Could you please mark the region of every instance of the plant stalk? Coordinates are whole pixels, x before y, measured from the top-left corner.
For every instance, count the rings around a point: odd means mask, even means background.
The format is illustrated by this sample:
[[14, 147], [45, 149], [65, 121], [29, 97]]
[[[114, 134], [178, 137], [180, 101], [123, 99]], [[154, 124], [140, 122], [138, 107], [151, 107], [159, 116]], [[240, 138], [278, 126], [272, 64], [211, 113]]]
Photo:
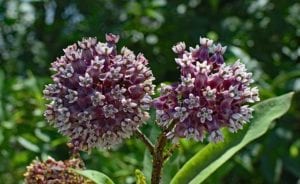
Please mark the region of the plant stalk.
[[162, 173], [163, 166], [165, 159], [164, 150], [168, 140], [167, 137], [167, 133], [168, 133], [172, 130], [175, 125], [175, 123], [176, 122], [172, 121], [169, 126], [165, 129], [163, 131], [160, 135], [158, 139], [157, 143], [154, 149], [153, 159], [152, 168], [151, 184], [160, 184]]
[[167, 142], [167, 139], [166, 134], [162, 133], [158, 139], [157, 146], [156, 144], [155, 151], [153, 157], [151, 182], [151, 184], [159, 184], [161, 179], [163, 164], [165, 159], [163, 154], [164, 152], [164, 148]]

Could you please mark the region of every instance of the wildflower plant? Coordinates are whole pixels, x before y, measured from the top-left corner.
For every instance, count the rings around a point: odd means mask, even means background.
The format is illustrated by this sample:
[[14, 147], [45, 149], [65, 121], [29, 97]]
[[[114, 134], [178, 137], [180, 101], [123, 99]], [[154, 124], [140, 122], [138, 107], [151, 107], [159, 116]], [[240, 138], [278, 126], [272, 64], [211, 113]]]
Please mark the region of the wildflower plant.
[[[55, 72], [52, 76], [53, 83], [46, 86], [43, 92], [49, 103], [44, 114], [49, 123], [58, 129], [60, 133], [69, 138], [71, 153], [78, 157], [80, 151], [89, 151], [95, 147], [109, 149], [120, 143], [125, 139], [135, 135], [143, 142], [148, 149], [152, 157], [152, 169], [151, 184], [161, 184], [162, 169], [164, 164], [180, 144], [180, 138], [194, 139], [207, 145], [181, 168], [173, 178], [171, 183], [200, 183], [243, 147], [266, 132], [271, 122], [285, 113], [289, 107], [292, 93], [266, 101], [254, 106], [249, 106], [256, 102], [260, 101], [258, 89], [253, 83], [252, 73], [248, 72], [244, 64], [239, 60], [231, 64], [226, 64], [224, 55], [227, 48], [218, 43], [214, 44], [211, 39], [200, 37], [199, 45], [187, 49], [185, 42], [180, 42], [171, 48], [177, 56], [175, 60], [180, 70], [180, 79], [168, 85], [161, 84], [156, 97], [152, 99], [154, 95], [153, 75], [148, 65], [148, 60], [141, 54], [135, 55], [132, 51], [125, 47], [118, 51], [117, 44], [119, 39], [119, 35], [106, 34], [106, 42], [100, 42], [95, 38], [86, 38], [64, 49], [64, 55], [53, 61], [51, 69]], [[54, 180], [65, 184], [69, 177], [75, 183], [93, 182], [98, 183], [114, 183], [107, 176], [99, 172], [89, 170], [83, 171], [74, 160], [62, 162], [49, 159], [45, 162], [35, 161], [28, 167], [25, 175], [27, 183], [50, 183]], [[155, 122], [147, 122], [160, 127], [161, 131], [154, 144], [139, 128], [150, 118], [149, 112], [150, 108], [155, 109]], [[137, 183], [145, 183], [149, 180], [137, 169]], [[69, 168], [74, 168], [70, 172]]]

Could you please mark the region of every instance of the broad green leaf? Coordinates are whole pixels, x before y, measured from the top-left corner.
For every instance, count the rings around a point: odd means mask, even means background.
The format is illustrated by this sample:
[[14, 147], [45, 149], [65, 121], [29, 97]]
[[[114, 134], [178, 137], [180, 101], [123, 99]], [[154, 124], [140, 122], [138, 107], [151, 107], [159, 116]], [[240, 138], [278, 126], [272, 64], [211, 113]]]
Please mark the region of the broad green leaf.
[[91, 180], [97, 184], [114, 184], [114, 183], [109, 177], [102, 173], [94, 170], [79, 170], [73, 169], [71, 170]]
[[150, 179], [151, 179], [152, 165], [152, 157], [149, 151], [146, 149], [144, 153], [143, 166], [143, 172], [146, 178], [146, 180], [149, 184], [151, 182]]
[[211, 143], [206, 146], [202, 149], [189, 160], [177, 173], [172, 180], [170, 184], [180, 184], [184, 183], [197, 184], [201, 183], [214, 172], [223, 164], [228, 160], [236, 153], [252, 141], [263, 135], [268, 129], [272, 121], [286, 113], [290, 106], [293, 93], [290, 93], [277, 97], [269, 99], [258, 104], [253, 106], [254, 110], [254, 116], [250, 123], [244, 127], [244, 129], [234, 134], [225, 131], [225, 141], [215, 144]]
[[[142, 171], [143, 173], [146, 178], [147, 183], [151, 183], [150, 182], [152, 170], [152, 157], [148, 149], [145, 149], [143, 163], [143, 169]], [[150, 140], [153, 143], [155, 143], [158, 136], [159, 136], [160, 132], [161, 131], [159, 127], [152, 123], [154, 122], [156, 118], [156, 114], [154, 109], [151, 109], [150, 112], [150, 117], [146, 124], [152, 125], [151, 126], [150, 134], [148, 136]]]

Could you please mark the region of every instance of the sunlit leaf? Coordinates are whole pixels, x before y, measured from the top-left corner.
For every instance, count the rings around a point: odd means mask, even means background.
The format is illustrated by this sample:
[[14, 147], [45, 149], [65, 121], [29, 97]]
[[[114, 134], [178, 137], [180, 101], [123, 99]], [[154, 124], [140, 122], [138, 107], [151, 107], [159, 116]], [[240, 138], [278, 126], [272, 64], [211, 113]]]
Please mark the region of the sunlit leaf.
[[73, 169], [71, 170], [91, 180], [97, 184], [114, 184], [114, 183], [109, 177], [102, 173], [94, 170], [77, 170]]

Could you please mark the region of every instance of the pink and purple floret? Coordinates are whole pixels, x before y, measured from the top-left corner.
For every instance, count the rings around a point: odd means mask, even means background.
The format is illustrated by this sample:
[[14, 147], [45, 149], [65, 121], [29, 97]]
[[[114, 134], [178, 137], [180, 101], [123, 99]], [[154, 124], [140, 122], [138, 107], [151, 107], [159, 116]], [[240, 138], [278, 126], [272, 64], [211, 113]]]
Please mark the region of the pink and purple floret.
[[206, 136], [210, 142], [223, 141], [223, 136], [220, 130], [222, 127], [226, 127], [232, 132], [236, 132], [243, 127], [243, 124], [248, 123], [252, 115], [253, 109], [249, 107], [249, 103], [259, 101], [258, 91], [257, 87], [250, 87], [250, 84], [254, 82], [251, 73], [247, 72], [245, 65], [237, 61], [231, 65], [225, 65], [223, 55], [227, 47], [222, 47], [220, 44], [214, 45], [212, 40], [200, 37], [200, 46], [198, 45], [194, 48], [190, 48], [187, 52], [185, 42], [180, 42], [171, 49], [179, 56], [175, 60], [180, 67], [181, 77], [181, 82], [170, 85], [162, 85], [160, 91], [160, 97], [154, 100], [154, 104], [159, 125], [166, 127], [172, 122], [176, 124], [173, 129], [167, 136], [175, 141], [179, 138], [192, 138], [197, 141], [203, 141]]
[[52, 69], [55, 73], [52, 77], [54, 83], [45, 86], [44, 95], [50, 101], [45, 112], [45, 118], [57, 128], [59, 132], [71, 138], [71, 145], [76, 150], [89, 150], [94, 147], [109, 148], [119, 143], [125, 138], [130, 137], [136, 130], [136, 128], [148, 119], [149, 115], [147, 111], [151, 106], [154, 87], [151, 82], [154, 80], [151, 70], [147, 67], [148, 63], [147, 59], [141, 54], [136, 55], [130, 50], [125, 47], [121, 48], [121, 53], [117, 53], [116, 43], [118, 42], [119, 36], [111, 34], [106, 34], [106, 43], [98, 42], [96, 38], [87, 38], [64, 49], [64, 55], [52, 63]]

